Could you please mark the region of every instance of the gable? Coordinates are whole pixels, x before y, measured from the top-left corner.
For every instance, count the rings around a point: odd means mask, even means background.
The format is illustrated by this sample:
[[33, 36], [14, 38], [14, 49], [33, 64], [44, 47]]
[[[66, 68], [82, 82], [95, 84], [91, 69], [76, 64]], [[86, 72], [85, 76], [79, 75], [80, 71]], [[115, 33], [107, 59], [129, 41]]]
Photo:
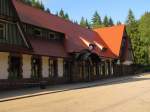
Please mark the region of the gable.
[[29, 44], [28, 44], [21, 27], [20, 21], [17, 15], [17, 13], [12, 3], [12, 0], [0, 0], [0, 24], [3, 25], [3, 28], [1, 28], [1, 32], [0, 33], [3, 35], [1, 39], [0, 37], [0, 42], [1, 46], [3, 44], [10, 46], [13, 45], [11, 46], [16, 46], [29, 48]]
[[109, 49], [118, 57], [120, 56], [120, 52], [122, 41], [123, 36], [125, 31], [125, 27], [124, 25], [120, 25], [118, 26], [108, 27], [104, 28], [94, 29], [95, 33], [96, 31], [99, 36], [99, 38], [101, 38], [106, 44]]

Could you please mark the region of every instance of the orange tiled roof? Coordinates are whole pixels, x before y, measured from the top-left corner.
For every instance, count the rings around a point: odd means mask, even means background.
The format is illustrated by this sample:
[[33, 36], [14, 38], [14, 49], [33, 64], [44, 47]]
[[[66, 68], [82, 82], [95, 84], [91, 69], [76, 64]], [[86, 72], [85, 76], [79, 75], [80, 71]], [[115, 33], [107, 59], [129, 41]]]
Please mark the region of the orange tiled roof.
[[117, 56], [119, 56], [120, 52], [121, 45], [123, 36], [125, 29], [125, 25], [120, 25], [116, 26], [103, 28], [95, 29], [93, 30], [98, 33], [100, 39], [101, 37], [106, 44], [109, 49]]

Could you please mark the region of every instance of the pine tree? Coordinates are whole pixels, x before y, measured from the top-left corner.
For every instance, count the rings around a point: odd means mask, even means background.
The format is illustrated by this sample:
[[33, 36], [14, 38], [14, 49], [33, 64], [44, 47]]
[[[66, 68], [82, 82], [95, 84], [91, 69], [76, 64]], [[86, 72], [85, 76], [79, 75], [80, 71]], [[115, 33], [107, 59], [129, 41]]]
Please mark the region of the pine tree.
[[97, 28], [102, 27], [102, 23], [101, 18], [98, 12], [96, 10], [95, 12], [92, 19], [92, 28]]
[[65, 14], [63, 9], [61, 9], [59, 13], [59, 17], [64, 18], [65, 18]]
[[57, 11], [55, 15], [58, 16], [59, 16], [59, 13]]
[[106, 27], [110, 26], [109, 25], [109, 20], [107, 16], [105, 16], [103, 21], [103, 25]]
[[78, 24], [78, 21], [74, 20], [76, 21], [73, 21], [74, 24]]
[[89, 23], [87, 19], [86, 19], [85, 23], [86, 21], [86, 28], [91, 29], [90, 23]]
[[120, 25], [123, 24], [119, 21], [117, 21], [116, 25]]
[[139, 22], [139, 28], [141, 40], [144, 44], [145, 46], [146, 58], [147, 64], [150, 64], [150, 12], [146, 12], [141, 18]]
[[131, 9], [129, 9], [128, 16], [126, 22], [127, 25], [134, 24], [132, 23], [136, 22], [135, 17]]
[[46, 12], [51, 13], [50, 9], [48, 8], [47, 7]]
[[80, 22], [80, 26], [85, 27], [87, 27], [86, 19], [83, 17], [82, 17]]
[[41, 2], [38, 0], [20, 0], [26, 4], [31, 5], [29, 6], [35, 7], [42, 10], [45, 10], [45, 8], [42, 2], [41, 0]]
[[131, 39], [132, 46], [135, 60], [136, 65], [137, 64], [144, 64], [146, 63], [145, 56], [146, 55], [145, 52], [143, 45], [143, 42], [141, 40], [139, 31], [138, 27], [139, 29], [139, 24], [137, 20], [136, 22], [136, 20], [132, 11], [133, 10], [129, 10], [129, 12], [126, 23], [127, 27], [127, 33], [128, 35]]
[[69, 17], [70, 16], [66, 13], [64, 17], [65, 20], [70, 20]]
[[111, 17], [109, 19], [109, 26], [113, 26], [114, 24], [114, 23]]

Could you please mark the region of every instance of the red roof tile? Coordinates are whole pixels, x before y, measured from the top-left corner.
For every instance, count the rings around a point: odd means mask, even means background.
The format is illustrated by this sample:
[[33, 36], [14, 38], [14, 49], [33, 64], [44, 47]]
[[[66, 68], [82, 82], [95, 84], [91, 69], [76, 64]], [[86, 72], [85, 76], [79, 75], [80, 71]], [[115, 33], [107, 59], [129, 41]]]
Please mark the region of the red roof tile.
[[33, 48], [34, 54], [39, 55], [49, 56], [56, 57], [67, 57], [67, 54], [62, 43], [60, 42], [45, 40], [37, 39], [29, 38], [29, 40]]
[[[83, 41], [81, 38], [82, 38], [89, 42], [90, 43], [94, 43], [94, 41], [107, 48], [109, 48], [104, 52], [102, 52], [97, 46], [96, 49], [93, 51], [95, 52], [99, 55], [105, 57], [117, 58], [115, 57], [118, 56], [120, 42], [116, 45], [112, 44], [111, 42], [119, 40], [123, 37], [121, 37], [120, 33], [124, 32], [117, 27], [115, 28], [117, 29], [116, 31], [114, 26], [114, 28], [110, 28], [98, 29], [94, 31], [89, 29], [84, 28], [76, 24], [74, 24], [71, 22], [60, 18], [51, 14], [47, 13], [43, 11], [29, 6], [22, 3], [17, 0], [12, 0], [20, 19], [22, 22], [30, 24], [44, 28], [60, 32], [65, 34], [66, 36], [65, 41], [65, 45], [64, 45], [67, 52], [79, 52], [84, 49], [87, 49], [88, 47]], [[44, 51], [41, 51], [45, 49], [43, 48], [41, 48], [41, 50], [39, 50], [38, 50], [41, 55]], [[109, 38], [114, 38], [116, 37], [118, 39], [110, 39], [109, 41]], [[52, 52], [52, 54], [56, 53], [53, 51], [48, 51], [51, 52]], [[31, 43], [35, 41], [33, 39]], [[42, 42], [37, 43], [40, 44], [42, 44]], [[61, 51], [58, 51], [56, 54], [59, 52], [61, 53]], [[111, 49], [111, 45], [113, 45], [112, 47]], [[35, 43], [34, 46], [36, 46]], [[47, 52], [43, 53], [45, 54]], [[107, 41], [108, 39], [108, 43]]]

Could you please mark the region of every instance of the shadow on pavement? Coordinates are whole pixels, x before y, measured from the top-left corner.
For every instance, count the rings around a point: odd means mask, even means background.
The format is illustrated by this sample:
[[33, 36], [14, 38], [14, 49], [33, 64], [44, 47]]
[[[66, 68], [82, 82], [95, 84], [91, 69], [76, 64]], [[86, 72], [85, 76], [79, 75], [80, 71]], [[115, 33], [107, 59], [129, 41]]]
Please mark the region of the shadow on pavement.
[[[96, 87], [101, 86], [106, 86], [116, 84], [128, 83], [133, 82], [139, 81], [150, 80], [150, 78], [149, 77], [143, 77], [143, 75], [145, 76], [145, 74], [142, 75], [131, 76], [116, 78], [108, 79], [97, 81], [84, 83], [68, 84], [52, 86], [48, 86], [47, 89], [42, 90], [39, 88], [33, 88], [18, 90], [10, 91], [6, 91], [0, 92], [0, 101], [4, 99], [5, 101], [5, 99], [9, 99], [10, 98], [11, 100], [16, 99], [18, 99], [30, 97], [42, 95], [53, 93], [61, 92], [65, 91], [81, 89], [88, 88]], [[19, 97], [21, 98], [16, 98]]]

